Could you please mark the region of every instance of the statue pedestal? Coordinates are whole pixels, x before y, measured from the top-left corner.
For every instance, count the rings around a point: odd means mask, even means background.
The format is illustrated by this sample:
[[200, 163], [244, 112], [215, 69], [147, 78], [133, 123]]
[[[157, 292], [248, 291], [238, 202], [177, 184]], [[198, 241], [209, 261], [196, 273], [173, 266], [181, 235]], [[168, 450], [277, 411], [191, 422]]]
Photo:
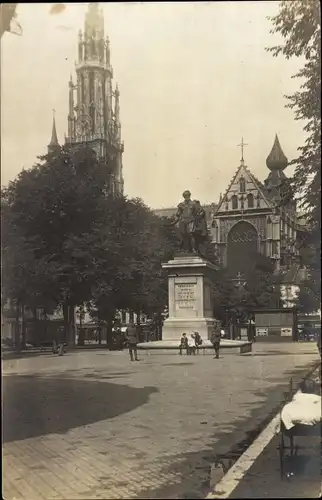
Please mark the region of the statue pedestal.
[[218, 267], [196, 255], [187, 255], [183, 254], [166, 263], [162, 264], [163, 269], [166, 269], [168, 273], [168, 306], [169, 316], [165, 321], [163, 326], [162, 341], [176, 341], [179, 343], [183, 332], [190, 334], [196, 330], [204, 340], [210, 339], [212, 326], [214, 321], [213, 312], [212, 287], [212, 276]]

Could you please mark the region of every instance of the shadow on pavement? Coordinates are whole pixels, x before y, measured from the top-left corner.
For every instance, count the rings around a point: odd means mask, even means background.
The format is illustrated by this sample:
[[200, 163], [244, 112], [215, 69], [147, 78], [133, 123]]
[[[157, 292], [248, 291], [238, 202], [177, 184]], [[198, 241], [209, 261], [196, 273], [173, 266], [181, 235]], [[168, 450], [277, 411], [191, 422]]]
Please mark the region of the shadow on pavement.
[[[256, 438], [281, 408], [288, 396], [289, 386], [287, 379], [282, 385], [279, 380], [270, 379], [273, 385], [264, 392], [253, 391], [253, 393], [261, 396], [263, 400], [256, 403], [256, 408], [251, 409], [253, 404], [241, 405], [241, 417], [235, 420], [233, 427], [228, 430], [222, 425], [223, 430], [218, 429], [214, 435], [213, 440], [209, 439], [209, 447], [195, 452], [190, 452], [172, 456], [170, 465], [162, 466], [162, 457], [160, 474], [176, 476], [175, 484], [165, 486], [155, 490], [143, 489], [136, 498], [191, 499], [198, 499], [205, 498], [211, 487], [215, 485]], [[287, 373], [297, 383], [310, 372], [317, 368], [317, 363], [312, 363], [309, 367], [303, 368]], [[244, 406], [248, 414], [251, 408], [250, 416], [246, 418], [242, 416]]]
[[283, 481], [280, 477], [279, 460], [277, 454], [277, 446], [279, 441], [276, 436], [263, 451], [236, 487], [230, 496], [231, 499], [246, 498], [250, 499], [254, 498], [318, 498], [321, 481], [321, 455], [318, 440], [308, 442], [306, 438], [298, 438], [297, 441], [301, 448], [298, 456], [292, 457], [285, 457], [285, 476]]
[[37, 350], [23, 351], [18, 352], [12, 351], [5, 351], [1, 353], [1, 359], [6, 360], [14, 360], [19, 359], [32, 358], [42, 356], [57, 356], [57, 354], [53, 355], [51, 348], [49, 348], [44, 351]]
[[195, 364], [191, 362], [184, 362], [182, 363], [171, 363], [163, 364], [163, 366], [190, 366]]
[[[9, 349], [3, 349], [1, 352], [1, 358], [4, 360], [13, 360], [17, 359], [30, 358], [40, 356], [47, 356], [45, 355], [57, 356], [57, 354], [53, 355], [52, 350], [52, 346], [46, 346], [43, 351], [38, 347], [28, 349], [24, 349], [20, 351], [16, 351]], [[93, 345], [89, 345], [81, 346], [77, 345], [68, 347], [65, 356], [71, 353], [86, 351], [106, 351], [104, 352], [95, 354], [100, 355], [106, 355], [106, 353], [110, 352], [108, 346], [105, 344], [95, 344]], [[115, 352], [121, 352], [120, 350]]]
[[134, 409], [148, 402], [150, 395], [158, 391], [156, 387], [134, 388], [126, 385], [114, 384], [109, 382], [79, 379], [72, 379], [57, 377], [15, 376], [3, 376], [3, 412], [2, 416], [3, 436], [3, 442], [15, 441], [53, 433], [66, 433], [68, 430], [118, 416]]
[[[252, 352], [252, 357], [269, 357], [273, 355], [275, 357], [279, 356], [280, 357], [290, 356], [294, 356], [294, 353], [283, 353], [278, 351], [274, 352], [272, 351], [268, 351], [270, 352], [256, 353]], [[296, 353], [297, 358], [298, 357], [311, 355], [311, 352], [307, 351], [308, 352], [302, 352]]]

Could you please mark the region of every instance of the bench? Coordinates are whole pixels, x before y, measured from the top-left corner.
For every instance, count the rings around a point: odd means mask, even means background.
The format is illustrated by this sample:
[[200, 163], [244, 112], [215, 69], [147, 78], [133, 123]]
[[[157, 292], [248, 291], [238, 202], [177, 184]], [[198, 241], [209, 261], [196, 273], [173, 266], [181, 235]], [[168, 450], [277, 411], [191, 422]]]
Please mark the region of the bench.
[[[174, 350], [178, 353], [179, 349], [180, 340], [162, 340], [160, 341], [155, 341], [139, 343], [137, 347], [140, 350]], [[227, 349], [239, 349], [239, 354], [247, 354], [252, 352], [252, 342], [246, 341], [239, 341], [223, 339], [220, 344], [220, 350]], [[198, 349], [203, 351], [203, 355], [205, 355], [207, 350], [214, 351], [213, 345], [210, 340], [204, 340], [202, 344]]]
[[[235, 348], [239, 349], [239, 354], [244, 354], [251, 353], [252, 351], [252, 343], [250, 342], [245, 342], [238, 346], [226, 346], [228, 345], [223, 346], [221, 343], [220, 348], [220, 350], [230, 348]], [[211, 349], [213, 352], [213, 345], [209, 346], [210, 345], [203, 346], [205, 345], [202, 345], [198, 348], [203, 350], [203, 355], [205, 355], [206, 348], [207, 349]]]

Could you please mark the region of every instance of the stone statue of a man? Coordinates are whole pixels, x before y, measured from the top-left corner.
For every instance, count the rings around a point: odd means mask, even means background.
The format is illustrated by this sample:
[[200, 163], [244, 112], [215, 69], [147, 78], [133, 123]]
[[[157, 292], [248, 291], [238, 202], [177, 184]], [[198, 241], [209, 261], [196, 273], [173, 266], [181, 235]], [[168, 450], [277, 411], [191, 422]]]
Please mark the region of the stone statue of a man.
[[177, 212], [173, 224], [178, 224], [181, 240], [180, 245], [180, 249], [191, 253], [195, 251], [194, 238], [193, 236], [195, 231], [196, 225], [196, 219], [198, 211], [198, 208], [195, 201], [191, 200], [191, 195], [190, 191], [186, 190], [183, 194], [184, 201], [180, 203], [177, 208]]

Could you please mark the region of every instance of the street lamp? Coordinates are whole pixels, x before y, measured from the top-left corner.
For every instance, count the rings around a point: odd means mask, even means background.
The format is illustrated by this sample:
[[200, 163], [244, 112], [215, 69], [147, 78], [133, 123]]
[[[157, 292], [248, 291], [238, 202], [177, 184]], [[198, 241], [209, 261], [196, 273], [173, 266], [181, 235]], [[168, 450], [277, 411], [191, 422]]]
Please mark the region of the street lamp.
[[238, 271], [236, 278], [232, 279], [232, 280], [235, 284], [235, 285], [237, 292], [237, 302], [235, 318], [236, 318], [236, 323], [234, 323], [239, 325], [239, 337], [241, 333], [240, 330], [240, 326], [242, 315], [243, 310], [245, 309], [245, 305], [242, 303], [245, 303], [245, 296], [244, 298], [245, 288], [247, 282], [243, 277], [242, 273]]

